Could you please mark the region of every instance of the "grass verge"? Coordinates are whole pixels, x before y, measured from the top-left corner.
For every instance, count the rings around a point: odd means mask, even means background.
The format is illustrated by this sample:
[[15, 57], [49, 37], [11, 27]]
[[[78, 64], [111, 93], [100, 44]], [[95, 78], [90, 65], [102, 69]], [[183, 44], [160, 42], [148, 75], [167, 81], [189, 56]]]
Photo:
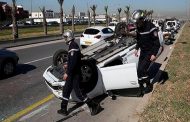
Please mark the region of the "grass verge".
[[[20, 28], [18, 29], [19, 37], [20, 38], [24, 38], [35, 37], [42, 36], [44, 35], [43, 28], [44, 27], [34, 27], [32, 28]], [[6, 29], [0, 30], [0, 41], [3, 41], [12, 40], [12, 28], [8, 28], [10, 29]], [[59, 26], [48, 26], [48, 35], [54, 35], [59, 34]], [[76, 25], [75, 28], [75, 32], [82, 32], [85, 31], [83, 30], [89, 26], [87, 25]], [[71, 29], [72, 29], [72, 26], [64, 26], [64, 30]]]
[[178, 42], [176, 43], [174, 51], [173, 51], [165, 70], [168, 74], [169, 75], [169, 79], [162, 85], [158, 85], [155, 90], [149, 103], [149, 104], [141, 115], [141, 117], [140, 121], [145, 122], [190, 122], [190, 60], [190, 23], [187, 23], [184, 28], [180, 37], [179, 38]]

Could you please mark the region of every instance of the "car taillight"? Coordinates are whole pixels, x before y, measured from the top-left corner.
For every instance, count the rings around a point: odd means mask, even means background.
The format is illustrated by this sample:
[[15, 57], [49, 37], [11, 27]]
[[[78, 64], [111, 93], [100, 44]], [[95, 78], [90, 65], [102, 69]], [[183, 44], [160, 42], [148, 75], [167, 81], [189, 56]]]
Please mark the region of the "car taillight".
[[83, 33], [80, 37], [84, 37]]
[[101, 35], [96, 35], [98, 36], [93, 37], [98, 39], [101, 38]]

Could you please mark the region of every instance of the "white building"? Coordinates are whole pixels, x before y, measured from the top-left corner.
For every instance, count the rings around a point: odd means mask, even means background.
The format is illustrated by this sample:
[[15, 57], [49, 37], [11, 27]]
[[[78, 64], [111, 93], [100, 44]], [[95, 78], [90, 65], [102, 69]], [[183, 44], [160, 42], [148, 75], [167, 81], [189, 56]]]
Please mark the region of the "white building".
[[[35, 18], [33, 19], [39, 18], [43, 18], [43, 16], [42, 12], [33, 12], [32, 11], [30, 19], [31, 18]], [[55, 13], [51, 10], [46, 10], [46, 18], [53, 18], [54, 14]]]

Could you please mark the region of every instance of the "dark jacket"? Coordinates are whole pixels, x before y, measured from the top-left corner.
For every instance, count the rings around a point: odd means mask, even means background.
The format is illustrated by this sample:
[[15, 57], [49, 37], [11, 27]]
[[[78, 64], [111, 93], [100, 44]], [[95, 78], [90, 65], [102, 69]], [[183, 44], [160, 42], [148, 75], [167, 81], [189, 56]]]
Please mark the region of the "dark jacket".
[[69, 45], [68, 56], [68, 65], [67, 74], [70, 75], [80, 74], [81, 72], [81, 52], [79, 47], [77, 43], [73, 40], [74, 41], [71, 41]]
[[152, 55], [155, 55], [156, 57], [156, 53], [157, 54], [160, 47], [159, 39], [158, 35], [158, 31], [156, 27], [155, 28], [154, 24], [148, 21], [145, 21], [144, 26], [140, 28], [137, 28], [137, 40], [136, 49], [138, 50], [140, 48], [142, 52], [148, 52]]

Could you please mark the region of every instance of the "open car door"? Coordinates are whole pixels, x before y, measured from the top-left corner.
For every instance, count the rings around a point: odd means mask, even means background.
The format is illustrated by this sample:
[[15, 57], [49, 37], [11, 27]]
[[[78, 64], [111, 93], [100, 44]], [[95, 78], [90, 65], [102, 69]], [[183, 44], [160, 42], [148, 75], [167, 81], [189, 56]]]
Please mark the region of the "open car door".
[[124, 89], [129, 88], [135, 88], [139, 87], [137, 73], [136, 63], [127, 63], [129, 64], [125, 64], [114, 66], [102, 68], [100, 68], [100, 71], [102, 75], [102, 79], [106, 90]]

